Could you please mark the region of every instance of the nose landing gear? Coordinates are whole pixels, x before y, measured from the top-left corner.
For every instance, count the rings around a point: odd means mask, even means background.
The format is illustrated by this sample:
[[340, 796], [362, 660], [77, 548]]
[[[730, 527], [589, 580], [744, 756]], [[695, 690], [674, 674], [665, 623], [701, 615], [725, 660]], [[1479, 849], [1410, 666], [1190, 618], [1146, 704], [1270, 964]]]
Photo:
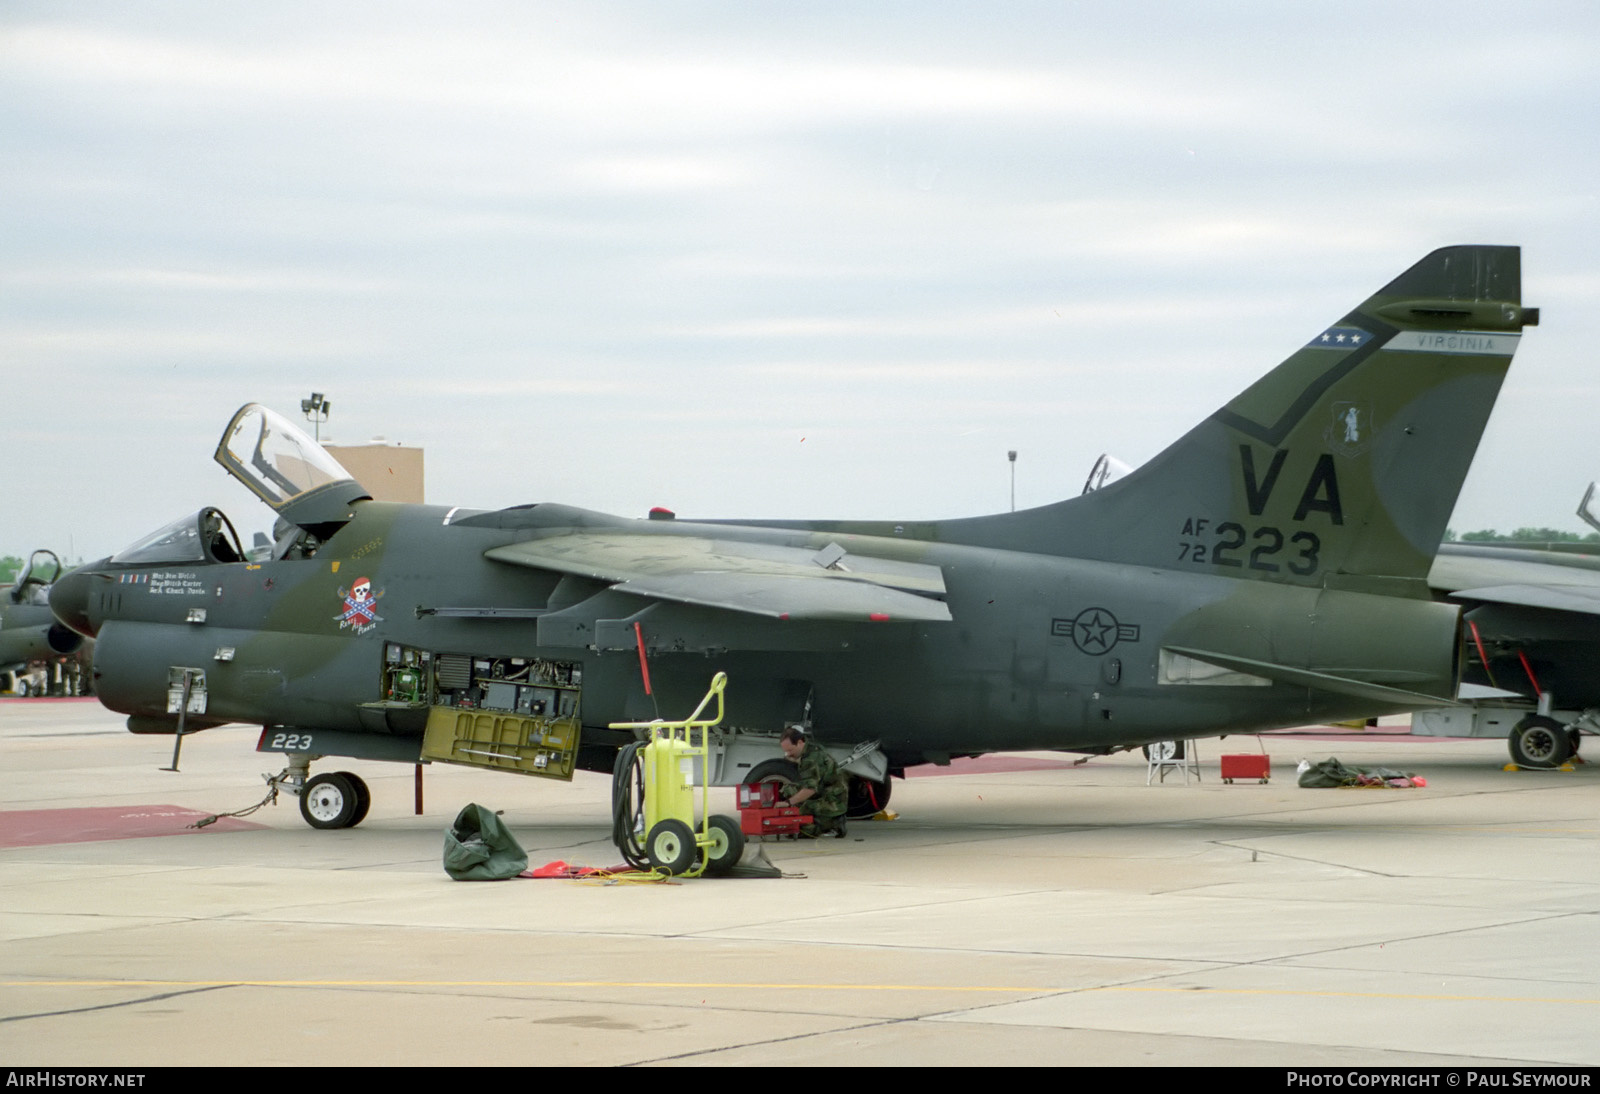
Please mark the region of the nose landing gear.
[[370, 791], [363, 779], [351, 772], [322, 773], [311, 779], [300, 792], [300, 813], [311, 827], [322, 829], [353, 827], [365, 818], [371, 803]]
[[320, 829], [352, 828], [365, 818], [371, 806], [371, 791], [362, 777], [347, 771], [324, 773], [313, 777], [309, 775], [310, 764], [315, 757], [307, 753], [290, 753], [288, 767], [277, 776], [268, 776], [267, 781], [274, 791], [284, 791], [298, 796], [301, 816], [310, 826]]

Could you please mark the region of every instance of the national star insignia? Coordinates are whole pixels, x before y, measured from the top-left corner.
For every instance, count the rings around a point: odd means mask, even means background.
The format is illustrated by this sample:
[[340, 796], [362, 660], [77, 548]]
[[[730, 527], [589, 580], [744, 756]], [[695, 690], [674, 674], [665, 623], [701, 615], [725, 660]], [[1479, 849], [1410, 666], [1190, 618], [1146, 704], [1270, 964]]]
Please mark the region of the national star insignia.
[[1116, 630], [1116, 624], [1106, 614], [1096, 608], [1087, 618], [1080, 616], [1075, 625], [1079, 631], [1078, 644], [1087, 650], [1105, 650], [1111, 645], [1106, 636]]

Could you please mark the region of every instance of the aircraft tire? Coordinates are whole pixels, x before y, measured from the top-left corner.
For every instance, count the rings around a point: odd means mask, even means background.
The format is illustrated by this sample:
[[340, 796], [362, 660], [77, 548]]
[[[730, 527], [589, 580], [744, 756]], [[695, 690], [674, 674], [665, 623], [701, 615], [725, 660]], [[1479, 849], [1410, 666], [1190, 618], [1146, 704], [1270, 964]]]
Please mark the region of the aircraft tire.
[[652, 867], [673, 876], [682, 874], [693, 866], [698, 856], [698, 849], [693, 831], [688, 824], [675, 818], [670, 818], [658, 822], [650, 831], [646, 840], [646, 851]]
[[847, 810], [845, 815], [847, 819], [868, 819], [887, 808], [892, 792], [892, 780], [886, 779], [882, 782], [851, 776], [849, 781]]
[[[849, 775], [846, 819], [864, 819], [872, 817], [887, 807], [892, 791], [891, 779], [880, 782]], [[757, 784], [765, 782], [794, 782], [798, 777], [798, 766], [788, 759], [771, 759], [756, 765], [743, 780], [744, 784]]]
[[368, 784], [359, 776], [351, 772], [343, 771], [336, 773], [342, 776], [350, 783], [356, 799], [355, 809], [352, 817], [347, 826], [352, 827], [360, 824], [368, 814], [371, 804], [371, 793]]
[[1572, 751], [1567, 728], [1554, 719], [1537, 715], [1530, 715], [1517, 723], [1509, 736], [1509, 747], [1513, 761], [1520, 767], [1557, 767], [1568, 759]]
[[712, 815], [707, 820], [711, 842], [707, 850], [707, 861], [706, 872], [711, 875], [720, 876], [728, 874], [738, 863], [744, 851], [745, 838], [738, 821], [725, 815]]
[[344, 774], [335, 772], [318, 775], [308, 781], [300, 793], [300, 809], [303, 819], [314, 828], [323, 829], [345, 828], [351, 826], [357, 807], [357, 793]]
[[1176, 740], [1156, 742], [1142, 746], [1143, 755], [1148, 762], [1153, 759], [1159, 762], [1181, 761], [1186, 757], [1185, 740]]
[[798, 778], [798, 767], [794, 762], [787, 759], [770, 759], [757, 764], [742, 780], [746, 785], [770, 782], [795, 782]]

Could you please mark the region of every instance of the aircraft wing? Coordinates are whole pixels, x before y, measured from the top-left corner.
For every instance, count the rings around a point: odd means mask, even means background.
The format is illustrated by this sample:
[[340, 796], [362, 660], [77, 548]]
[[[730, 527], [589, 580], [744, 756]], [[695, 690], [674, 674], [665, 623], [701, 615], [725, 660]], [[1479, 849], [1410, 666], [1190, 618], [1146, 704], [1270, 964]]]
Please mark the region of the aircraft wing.
[[892, 621], [944, 622], [952, 618], [945, 602], [871, 584], [810, 579], [799, 575], [776, 575], [723, 572], [701, 572], [685, 574], [663, 575], [624, 581], [612, 587], [616, 590], [647, 597], [787, 619], [847, 621]]
[[575, 531], [528, 540], [486, 551], [486, 557], [499, 562], [608, 582], [614, 591], [641, 597], [787, 620], [941, 622], [952, 619], [947, 604], [936, 598], [945, 592], [942, 571], [936, 566], [850, 554], [835, 543], [818, 550], [696, 536], [648, 535], [626, 532]]

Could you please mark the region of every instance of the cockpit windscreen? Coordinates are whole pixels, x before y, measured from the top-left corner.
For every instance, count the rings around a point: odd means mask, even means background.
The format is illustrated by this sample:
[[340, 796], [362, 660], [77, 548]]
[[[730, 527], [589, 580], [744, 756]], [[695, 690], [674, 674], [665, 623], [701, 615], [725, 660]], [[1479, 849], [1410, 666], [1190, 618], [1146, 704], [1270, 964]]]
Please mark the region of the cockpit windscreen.
[[111, 563], [128, 565], [162, 563], [198, 563], [242, 561], [244, 557], [236, 533], [225, 516], [215, 509], [210, 507], [181, 518], [154, 532], [112, 556]]

